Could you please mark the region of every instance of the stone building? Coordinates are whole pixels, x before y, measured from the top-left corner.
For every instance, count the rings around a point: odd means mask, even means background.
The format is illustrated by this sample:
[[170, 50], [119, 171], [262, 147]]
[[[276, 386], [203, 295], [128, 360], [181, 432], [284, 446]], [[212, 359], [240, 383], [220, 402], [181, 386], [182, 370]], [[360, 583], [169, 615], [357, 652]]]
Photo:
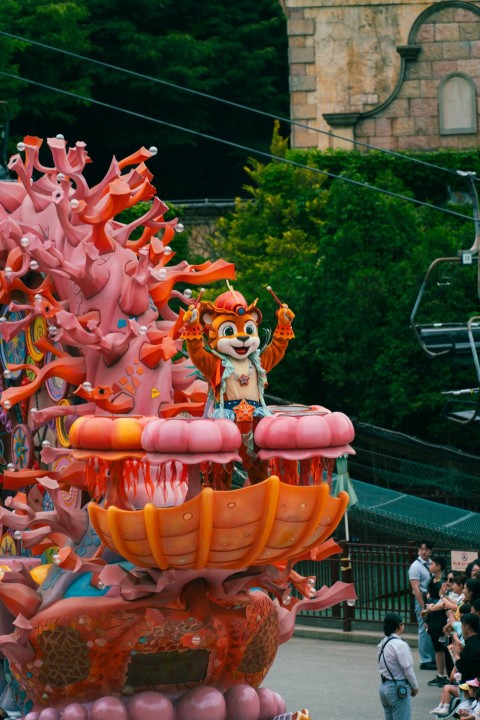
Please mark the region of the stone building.
[[[292, 146], [299, 148], [353, 148], [353, 144], [339, 137], [393, 150], [433, 150], [441, 148], [468, 149], [479, 145], [478, 121], [480, 82], [480, 4], [461, 0], [447, 0], [431, 3], [409, 0], [280, 0], [287, 18], [290, 63], [291, 117], [303, 127], [292, 126]], [[308, 130], [307, 126], [323, 131]]]

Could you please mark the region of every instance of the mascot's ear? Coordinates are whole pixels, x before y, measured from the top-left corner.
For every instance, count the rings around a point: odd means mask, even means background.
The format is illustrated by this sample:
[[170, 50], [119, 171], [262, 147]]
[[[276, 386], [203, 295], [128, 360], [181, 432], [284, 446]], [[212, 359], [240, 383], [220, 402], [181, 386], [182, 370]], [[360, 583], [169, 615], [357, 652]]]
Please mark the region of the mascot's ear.
[[259, 309], [255, 307], [249, 313], [254, 321], [259, 325], [261, 324], [262, 320], [262, 315]]
[[211, 325], [213, 322], [213, 314], [208, 311], [203, 311], [200, 313], [200, 317], [202, 324], [207, 325]]

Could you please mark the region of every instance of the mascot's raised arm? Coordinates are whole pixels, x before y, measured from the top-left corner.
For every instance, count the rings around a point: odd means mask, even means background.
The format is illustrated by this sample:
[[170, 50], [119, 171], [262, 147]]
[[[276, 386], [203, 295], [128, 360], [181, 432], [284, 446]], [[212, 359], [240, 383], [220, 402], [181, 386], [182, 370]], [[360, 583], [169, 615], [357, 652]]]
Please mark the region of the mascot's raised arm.
[[229, 286], [229, 290], [218, 296], [214, 302], [202, 302], [198, 305], [192, 305], [184, 315], [184, 328], [183, 335], [191, 359], [210, 385], [212, 403], [207, 403], [212, 409], [208, 414], [213, 417], [230, 419], [238, 424], [243, 437], [242, 459], [251, 483], [259, 482], [268, 476], [268, 464], [256, 458], [253, 445], [253, 420], [270, 414], [264, 400], [264, 392], [267, 382], [267, 373], [282, 360], [289, 342], [293, 337], [292, 322], [295, 316], [288, 306], [278, 301], [280, 306], [277, 312], [277, 324], [271, 340], [264, 348], [260, 349], [259, 327], [262, 317], [256, 300], [249, 305], [241, 294]]

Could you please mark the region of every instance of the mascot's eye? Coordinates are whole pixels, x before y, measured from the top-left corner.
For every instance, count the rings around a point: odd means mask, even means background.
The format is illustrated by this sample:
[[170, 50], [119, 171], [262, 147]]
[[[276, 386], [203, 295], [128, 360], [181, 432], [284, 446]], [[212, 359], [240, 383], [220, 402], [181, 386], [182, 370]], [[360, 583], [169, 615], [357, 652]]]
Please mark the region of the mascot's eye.
[[246, 334], [250, 335], [254, 335], [256, 331], [256, 330], [255, 326], [251, 323], [245, 326], [245, 330]]
[[232, 322], [227, 322], [223, 324], [222, 324], [219, 329], [219, 336], [222, 337], [232, 337], [237, 334], [237, 330], [235, 324]]

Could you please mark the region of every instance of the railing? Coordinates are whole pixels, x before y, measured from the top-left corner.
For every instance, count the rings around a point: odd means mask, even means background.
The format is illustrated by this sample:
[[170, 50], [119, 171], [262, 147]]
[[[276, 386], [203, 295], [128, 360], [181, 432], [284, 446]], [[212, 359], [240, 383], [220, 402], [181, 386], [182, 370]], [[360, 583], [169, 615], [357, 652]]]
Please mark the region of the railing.
[[376, 545], [355, 543], [341, 543], [343, 551], [342, 556], [335, 556], [320, 563], [304, 561], [295, 567], [303, 576], [316, 576], [316, 587], [329, 586], [336, 581], [353, 582], [358, 599], [353, 607], [346, 602], [324, 611], [299, 613], [299, 618], [310, 618], [314, 624], [318, 624], [320, 620], [340, 622], [345, 631], [351, 631], [353, 622], [381, 623], [386, 612], [393, 611], [401, 613], [409, 623], [416, 623], [411, 603], [412, 598], [408, 576], [408, 568], [418, 554], [415, 546]]

